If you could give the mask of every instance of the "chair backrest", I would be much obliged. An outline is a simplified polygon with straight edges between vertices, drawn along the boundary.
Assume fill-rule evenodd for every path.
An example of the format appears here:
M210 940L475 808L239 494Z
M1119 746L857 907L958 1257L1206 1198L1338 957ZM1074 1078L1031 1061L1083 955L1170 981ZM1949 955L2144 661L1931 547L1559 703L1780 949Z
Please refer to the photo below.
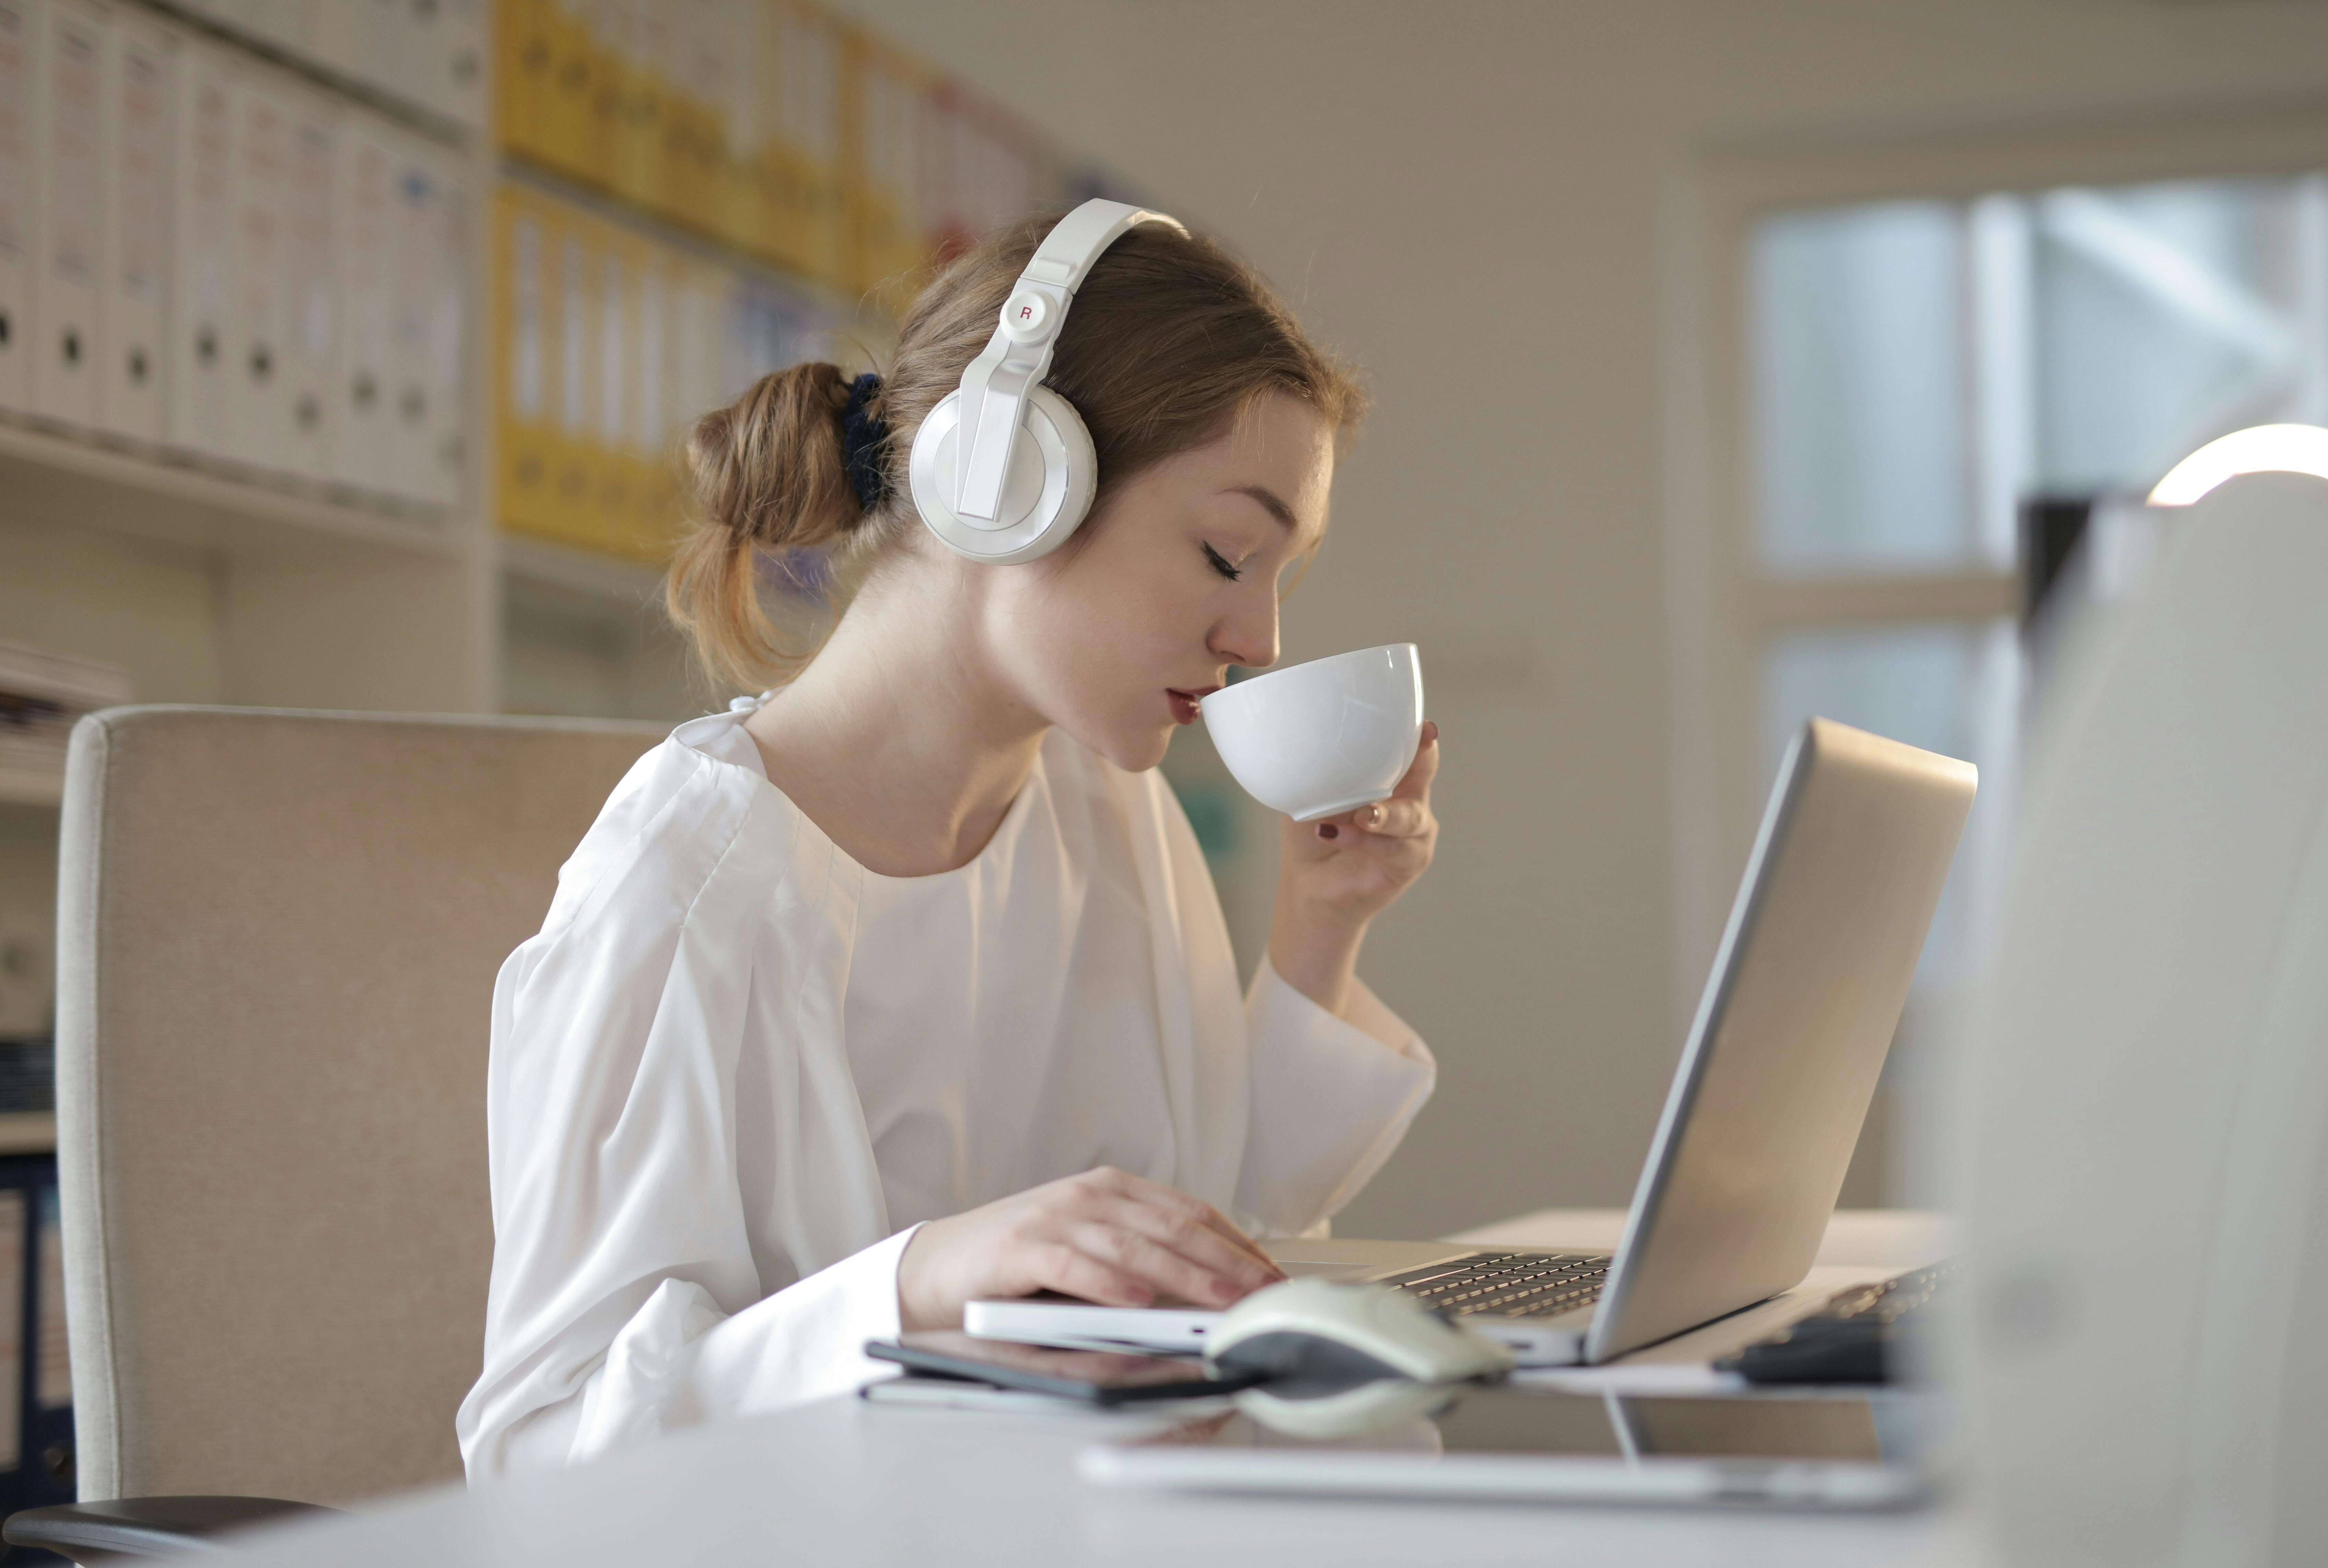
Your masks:
M2317 1315L2328 1292L2328 484L2275 473L2230 481L2173 524L2175 538L2122 610L2078 630L2040 714L2043 721L1988 991L1967 1025L1968 1302L1957 1317L1969 1396L1952 1438L1995 1533L1982 1558L2013 1568L2258 1568L2328 1563L2328 1343Z
M503 957L540 925L562 863L624 769L665 732L645 725L142 706L96 713L73 732L61 854L58 1042L60 1176L80 1497L244 1493L336 1504L461 1476L453 1415L479 1367L491 1240L483 1103L491 986Z

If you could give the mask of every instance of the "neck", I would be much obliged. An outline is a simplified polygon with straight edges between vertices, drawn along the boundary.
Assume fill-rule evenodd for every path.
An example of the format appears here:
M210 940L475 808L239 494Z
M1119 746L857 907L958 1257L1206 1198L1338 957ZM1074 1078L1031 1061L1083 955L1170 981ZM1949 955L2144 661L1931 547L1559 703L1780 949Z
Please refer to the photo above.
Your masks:
M773 782L840 847L868 869L890 876L929 875L964 865L983 849L1027 781L1048 723L993 680L978 644L975 615L941 566L915 560L874 575L846 612L831 638L800 676L746 721Z

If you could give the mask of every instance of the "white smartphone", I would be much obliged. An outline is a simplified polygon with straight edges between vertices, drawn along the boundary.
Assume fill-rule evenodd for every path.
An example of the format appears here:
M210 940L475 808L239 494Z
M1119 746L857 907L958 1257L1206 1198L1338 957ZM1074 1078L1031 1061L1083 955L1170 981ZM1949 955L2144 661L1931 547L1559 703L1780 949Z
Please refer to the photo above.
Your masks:
M1409 1408L1359 1430L1338 1432L1263 1392L1236 1395L1237 1409L1181 1422L1165 1430L1094 1445L1078 1456L1081 1475L1101 1484L1184 1490L1838 1509L1898 1508L1925 1500L1929 1488L1916 1457L1936 1415L1922 1394L1864 1391L1681 1398L1548 1392L1504 1385L1453 1390L1439 1410L1419 1413Z

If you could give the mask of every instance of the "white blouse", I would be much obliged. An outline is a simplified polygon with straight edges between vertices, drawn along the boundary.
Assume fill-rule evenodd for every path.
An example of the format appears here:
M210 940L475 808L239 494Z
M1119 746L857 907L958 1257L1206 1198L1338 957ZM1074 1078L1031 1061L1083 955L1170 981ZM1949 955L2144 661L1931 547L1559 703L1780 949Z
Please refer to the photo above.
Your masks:
M1347 1022L1314 1005L1263 965L1242 1006L1218 900L1186 818L1158 774L1125 774L1055 730L992 840L968 866L928 878L888 878L859 868L767 780L743 720L756 701L683 725L631 769L564 869L544 926L503 964L493 998L487 1116L496 1240L481 1377L459 1410L457 1431L471 1479L580 1461L658 1431L846 1391L875 1372L858 1347L898 1330L895 1270L914 1225L1106 1163L1194 1192L1259 1235L1295 1234L1321 1225L1378 1169L1432 1089L1436 1067L1422 1041L1361 986Z

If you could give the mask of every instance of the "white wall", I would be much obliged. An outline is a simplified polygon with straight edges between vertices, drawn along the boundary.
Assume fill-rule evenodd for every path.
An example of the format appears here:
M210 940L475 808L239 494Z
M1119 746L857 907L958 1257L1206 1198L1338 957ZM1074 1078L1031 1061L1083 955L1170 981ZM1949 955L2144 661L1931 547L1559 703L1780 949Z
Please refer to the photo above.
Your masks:
M1276 279L1314 330L1366 367L1379 409L1344 466L1328 553L1287 609L1289 660L1398 638L1418 640L1446 746L1440 866L1376 930L1364 972L1439 1051L1442 1085L1400 1156L1347 1216L1346 1232L1423 1234L1538 1205L1625 1202L1674 1056L1667 690L1661 547L1660 281L1669 198L1714 151L1765 143L1848 149L1887 136L1929 140L2314 97L2328 85L2328 6L2158 0L1576 0L1524 5L1026 0L852 0L856 13L1094 155L1156 202L1231 241Z

